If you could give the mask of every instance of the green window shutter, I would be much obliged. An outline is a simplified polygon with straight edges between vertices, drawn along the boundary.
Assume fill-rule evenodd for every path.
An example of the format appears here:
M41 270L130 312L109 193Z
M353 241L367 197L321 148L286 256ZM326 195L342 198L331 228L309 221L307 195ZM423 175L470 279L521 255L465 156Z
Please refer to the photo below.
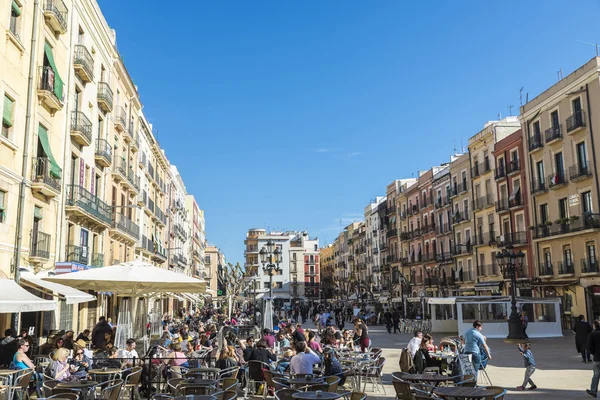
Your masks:
M6 192L0 190L0 211L4 211L5 210Z
M54 93L62 102L63 98L63 88L64 84L59 74L54 60L51 46L46 42L44 48L46 57L48 60L50 66L55 74L54 79Z
M21 15L21 11L20 7L16 2L15 0L12 0L12 11L17 17Z
M42 219L43 217L43 212L42 208L35 206L34 209L34 218L38 219Z
M5 96L4 95L3 116L3 124L9 126L10 128L13 124L13 107L14 103L9 97Z
M50 174L60 179L62 171L58 164L54 158L50 147L48 135L46 130L43 126L39 125L38 134L39 139L42 145L43 149L47 156L50 162L51 166L50 170Z

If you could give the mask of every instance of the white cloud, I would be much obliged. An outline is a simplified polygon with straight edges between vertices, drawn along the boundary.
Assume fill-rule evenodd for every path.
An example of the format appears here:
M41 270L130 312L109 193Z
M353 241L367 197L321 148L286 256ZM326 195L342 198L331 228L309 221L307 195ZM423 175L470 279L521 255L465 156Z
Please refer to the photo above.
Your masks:
M348 158L351 158L359 156L365 153L362 152L352 152L348 154Z
M326 153L330 151L330 149L324 148L317 148L315 151L315 152L320 153Z

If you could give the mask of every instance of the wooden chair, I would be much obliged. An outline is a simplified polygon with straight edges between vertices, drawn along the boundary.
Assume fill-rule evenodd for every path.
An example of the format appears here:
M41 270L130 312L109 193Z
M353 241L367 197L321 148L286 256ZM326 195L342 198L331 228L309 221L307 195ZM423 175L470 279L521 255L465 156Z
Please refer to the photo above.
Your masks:
M219 372L218 378L229 377L233 378L237 378L238 373L240 369L239 365L234 367L232 367L224 369Z
M28 388L33 374L33 369L25 369L27 370L22 370L14 380L13 383L13 393L16 394L18 399L21 400L25 399L29 399L29 392Z
M323 378L325 379L325 380L329 386L329 392L336 393L337 391L338 386L341 380L342 379L338 376L328 376Z
M138 386L140 385L142 373L142 367L133 367L130 374L126 376L123 387L123 390L131 395L133 393L134 399L142 400L138 390Z
M237 378L229 377L225 377L227 378L222 378L217 381L217 389L224 392L227 391L236 391L239 384L239 382Z
M497 386L488 386L483 388L487 390L493 392L493 394L487 397L486 396L486 400L490 400L503 399L504 396L507 391L505 388Z
M396 400L413 400L413 396L411 392L411 388L410 383L395 379L391 381L393 385L396 393Z
M120 379L110 380L99 385L101 388L100 398L103 400L119 400L124 381Z
M54 380L47 380L45 379L42 385L42 391L43 395L47 398L52 396L55 395L54 391L56 386L59 382L60 381Z
M350 396L350 400L366 400L367 396L366 393L355 391L353 391Z
M183 381L187 379L185 378L172 378L168 380L167 385L167 389L171 395L176 396L180 395L179 394L179 384Z

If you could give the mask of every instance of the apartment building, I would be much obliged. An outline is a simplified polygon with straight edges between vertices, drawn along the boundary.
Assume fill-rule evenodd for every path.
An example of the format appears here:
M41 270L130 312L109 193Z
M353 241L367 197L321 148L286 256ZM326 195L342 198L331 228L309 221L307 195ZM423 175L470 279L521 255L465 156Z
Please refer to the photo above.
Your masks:
M529 209L529 195L525 165L527 158L527 152L524 145L522 132L521 129L498 141L492 153L498 166L506 166L504 176L501 171L497 171L496 176L501 178L496 180L497 192L500 196L496 208L499 220L499 233L494 241L498 252L506 248L517 252L522 251L526 256L525 263L517 272L517 277L519 281L531 278L535 276L533 265L533 254L531 250L531 237L533 232L529 228L531 224ZM517 293L522 296L533 296L534 294L531 288L517 288ZM505 274L505 293L510 295L509 284L509 277ZM510 193L507 199L504 195Z
M167 200L170 207L169 214L169 237L167 252L169 259L169 267L176 272L183 273L187 275L191 275L191 260L188 258L190 253L192 223L191 218L186 207L186 198L187 192L181 176L175 165L171 165L171 175L172 179Z
M224 266L225 264L224 256L217 246L211 244L207 244L205 249L204 262L203 261L204 269L204 279L207 283L207 294L209 294L215 298L218 296L218 288L219 282L218 276L219 270L219 266Z
M205 230L204 211L200 209L193 195L186 195L186 209L188 214L191 218L191 237L188 256L191 266L192 276L200 278L204 277L204 256L206 244L205 241Z
M532 249L538 277L542 281L536 285L543 296L563 296L564 316L583 314L590 320L600 317L600 279L600 269L597 258L597 250L600 228L600 206L598 168L596 161L595 140L600 129L598 115L589 113L600 100L600 87L599 76L600 58L596 57L521 107L521 125L528 152L526 167L531 190L529 210L532 222L530 228L533 240Z
M472 233L472 215L470 185L470 166L468 154L463 154L456 157L449 165L451 190L450 195L452 213L453 243L452 249L455 254L455 280L461 284L461 294L475 294L474 289L474 285L476 277L474 267Z
M366 266L365 270L361 272L360 278L365 281L367 276L372 276L372 287L381 290L382 283L380 267L382 263L381 255L379 249L379 245L382 232L380 231L381 227L381 223L377 209L382 203L386 203L387 199L384 195L384 197L377 197L366 206L364 210L364 214L366 233Z
M334 279L333 281L335 266L335 248L333 244L329 244L319 249L320 271L321 294L323 299L334 299Z
M500 242L505 246L503 232L512 232L509 226L500 226L499 215L522 206L521 202L515 201L519 193L520 178L515 176L520 172L520 165L517 152L513 154L516 158L510 163L506 163L504 155L494 158L495 143L520 129L520 125L517 117L508 117L500 121L493 121L486 123L483 129L469 139L468 144L468 153L470 160L470 174L471 180L469 188L472 196L473 220L472 218L474 236L471 242L474 252L475 271L478 282L474 287L479 294L500 294L502 289L502 276L495 257ZM495 176L491 172L491 166L495 166ZM509 208L509 196L512 200Z
M433 247L434 256L437 262L437 270L434 274L438 281L440 290L439 295L444 296L452 293L455 286L454 259L454 252L452 248L453 239L451 202L450 198L451 192L449 163L441 166L439 170L432 176L432 188L434 199L434 203L433 220L435 224L436 243Z
M393 280L392 271L396 271L396 276L400 268L400 258L401 251L399 239L400 224L399 213L399 197L402 184L400 180L395 180L387 186L386 193L387 205L386 203L387 213L386 217L387 221L387 229L385 235L387 243L387 254L381 270L382 280L388 287L392 285Z

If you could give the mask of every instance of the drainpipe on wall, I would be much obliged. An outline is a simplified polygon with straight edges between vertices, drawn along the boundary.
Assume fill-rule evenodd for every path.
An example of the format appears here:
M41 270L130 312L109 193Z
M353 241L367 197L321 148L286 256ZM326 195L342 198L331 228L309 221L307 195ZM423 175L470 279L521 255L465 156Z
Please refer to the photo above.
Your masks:
M17 219L15 236L14 265L14 280L18 285L20 281L20 260L22 241L23 221L24 217L25 195L29 156L28 152L29 140L30 135L34 135L31 131L33 102L36 97L35 90L36 62L36 49L39 13L39 0L34 0L34 6L31 45L30 50L28 86L26 116L24 132L23 157L22 164L21 181L19 187L19 195L17 213ZM19 326L19 313L14 313L11 326L16 333Z
M597 199L598 205L598 209L600 212L600 184L598 174L598 169L596 161L595 147L592 122L591 107L588 84L587 83L585 88L587 101L588 115L589 126L590 134L590 138L592 149L592 155L595 172L594 174L596 186Z

